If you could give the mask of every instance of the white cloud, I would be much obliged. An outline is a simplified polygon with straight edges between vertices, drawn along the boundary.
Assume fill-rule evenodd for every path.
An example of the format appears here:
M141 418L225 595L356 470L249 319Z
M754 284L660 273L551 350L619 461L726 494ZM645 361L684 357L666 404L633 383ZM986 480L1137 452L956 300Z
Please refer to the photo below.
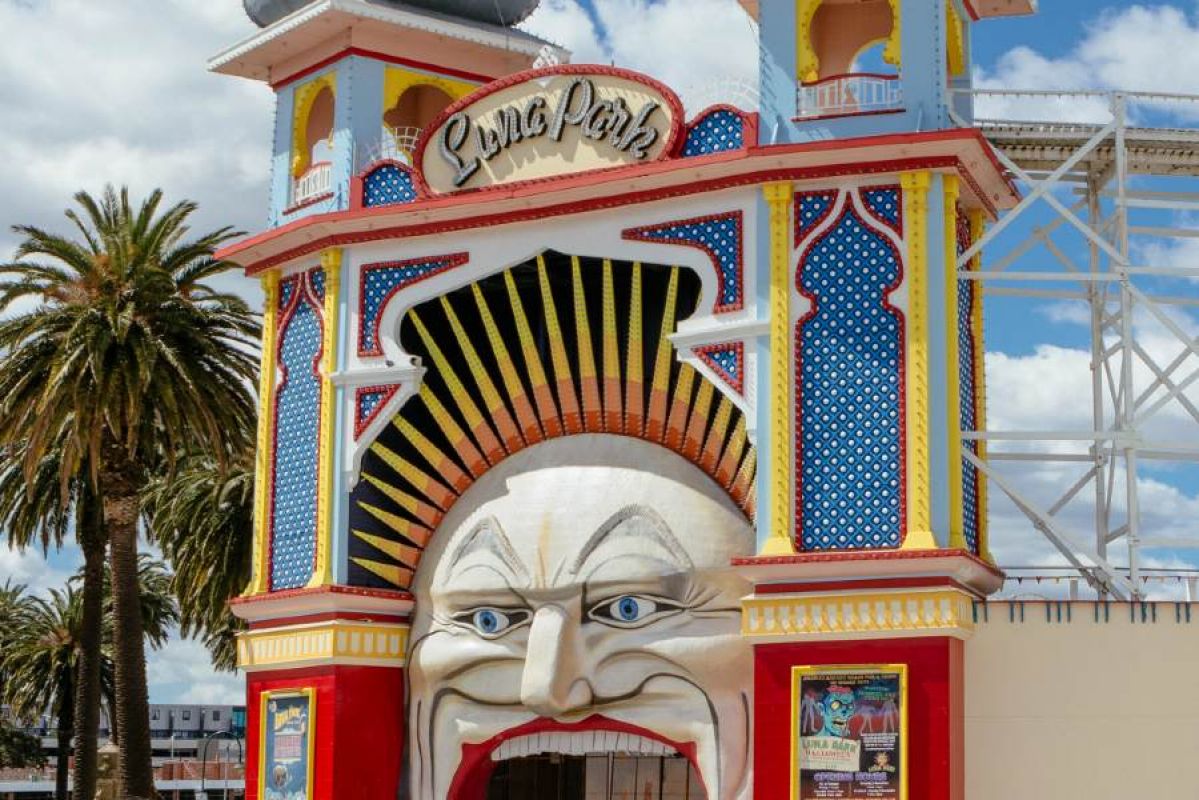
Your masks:
M976 69L976 86L981 89L1061 90L1110 89L1164 93L1199 94L1199 14L1173 5L1134 5L1104 11L1086 26L1085 36L1072 51L1060 56L1047 56L1028 47L1016 47L1004 54L992 69ZM1111 118L1106 98L985 98L979 101L978 114L982 118L1005 119L1108 122ZM1199 102L1156 106L1187 118L1199 115ZM1139 116L1147 109L1133 109Z
M265 219L272 97L268 87L206 73L204 65L209 56L253 30L237 2L190 0L123 0L120 4L59 0L51 3L0 3L0 30L6 33L0 55L0 72L11 77L0 83L0 141L4 141L5 169L0 171L0 257L8 255L16 241L7 229L13 224L28 223L59 228L66 223L60 215L78 189L98 192L106 182L129 185L137 195L162 186L172 202L188 197L201 203L195 227L206 230L228 224L252 231Z
M151 703L192 703L239 704L245 701L245 678L239 674L215 673L212 669L207 651L198 640L174 637L162 650L148 652L147 673Z
M62 588L75 570L63 568L77 561L81 561L77 547L72 543L66 543L62 549L48 558L37 548L29 548L23 551L6 547L0 549L0 584L9 579L16 584L26 585L30 592L41 594L52 588Z
M704 89L718 83L737 81L756 84L758 71L757 34L749 17L735 0L593 0L595 21L576 0L548 0L524 25L529 31L566 46L573 51L572 62L611 64L651 74L680 93L686 99L708 93Z

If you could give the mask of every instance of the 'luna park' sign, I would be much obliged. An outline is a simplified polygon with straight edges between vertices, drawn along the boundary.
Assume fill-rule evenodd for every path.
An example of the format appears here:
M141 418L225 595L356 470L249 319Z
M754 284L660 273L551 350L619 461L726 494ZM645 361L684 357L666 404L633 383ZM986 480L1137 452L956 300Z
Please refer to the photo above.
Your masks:
M580 66L550 67L496 82L452 105L425 133L416 156L426 187L435 194L550 178L572 173L652 162L666 157L672 150L683 126L681 102L669 89L642 75L617 68Z

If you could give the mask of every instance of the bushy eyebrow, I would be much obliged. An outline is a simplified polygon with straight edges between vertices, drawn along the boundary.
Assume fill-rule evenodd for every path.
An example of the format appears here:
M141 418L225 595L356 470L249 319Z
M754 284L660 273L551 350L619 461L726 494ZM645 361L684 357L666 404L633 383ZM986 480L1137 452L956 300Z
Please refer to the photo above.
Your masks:
M586 562L599 546L631 520L638 520L649 524L643 532L664 548L682 571L689 572L694 569L692 561L668 525L657 512L650 508L638 505L630 505L619 510L598 528L585 544L569 568L571 574L578 574Z
M479 521L452 554L449 567L452 571L464 558L476 553L482 552L495 556L509 569L513 576L528 581L529 573L497 520L493 517L488 517Z

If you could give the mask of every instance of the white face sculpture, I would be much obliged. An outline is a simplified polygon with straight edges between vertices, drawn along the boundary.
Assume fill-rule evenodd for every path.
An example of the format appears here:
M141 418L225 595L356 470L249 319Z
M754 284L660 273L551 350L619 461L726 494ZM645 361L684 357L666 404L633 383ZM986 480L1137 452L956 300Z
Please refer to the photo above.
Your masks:
M417 600L410 657L409 756L414 799L478 797L495 759L558 750L576 755L629 751L661 755L676 751L688 757L713 800L748 798L749 736L752 677L752 651L740 634L740 600L749 587L728 568L730 559L753 551L750 523L718 486L699 469L665 448L629 438L588 434L551 441L518 453L483 476L451 510L424 556L414 587Z

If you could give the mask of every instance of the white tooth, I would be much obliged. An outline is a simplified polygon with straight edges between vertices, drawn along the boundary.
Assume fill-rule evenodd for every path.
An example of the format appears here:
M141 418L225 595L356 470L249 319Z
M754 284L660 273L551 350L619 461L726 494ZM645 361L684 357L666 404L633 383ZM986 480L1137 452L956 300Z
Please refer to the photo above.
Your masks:
M518 757L524 757L529 755L529 743L530 737L526 736L522 736L515 740L514 745L514 754Z
M586 753L585 734L581 733L571 733L568 737L570 753L576 756L584 755Z
M620 733L617 737L616 748L619 752L632 754L628 735L624 733Z
M603 752L616 752L619 735L615 732L606 732L605 737L605 744Z

